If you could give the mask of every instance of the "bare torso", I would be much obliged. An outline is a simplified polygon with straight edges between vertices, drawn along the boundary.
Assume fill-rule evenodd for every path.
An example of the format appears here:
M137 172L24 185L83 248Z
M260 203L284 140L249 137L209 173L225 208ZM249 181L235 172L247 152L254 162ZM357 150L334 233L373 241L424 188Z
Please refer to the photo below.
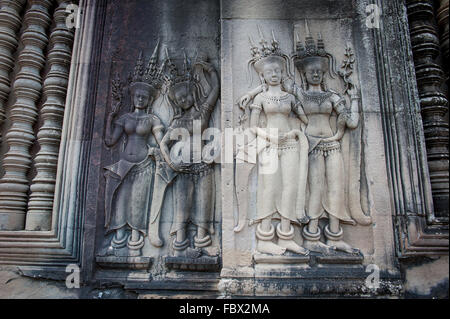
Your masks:
M148 140L149 136L152 132L153 123L152 122L152 117L148 114L142 115L138 115L134 113L129 113L125 115L126 119L123 127L125 132L127 136L127 140L125 144L125 148L123 154L123 158L128 161L136 163L141 161L145 159L148 154Z
M323 101L315 101L309 100L305 98L300 93L300 98L302 103L303 109L305 113L308 118L308 124L306 128L306 134L309 135L319 137L330 137L334 135L334 134L330 125L330 118L333 111L333 105L331 99L330 100L331 94L328 92L321 92L323 95Z
M280 95L269 95L266 93L260 93L255 99L255 103L260 103L265 114L267 119L267 128L271 128L278 129L279 134L284 134L290 131L291 129L289 125L289 116L291 112L295 101L295 97L291 94L282 91Z

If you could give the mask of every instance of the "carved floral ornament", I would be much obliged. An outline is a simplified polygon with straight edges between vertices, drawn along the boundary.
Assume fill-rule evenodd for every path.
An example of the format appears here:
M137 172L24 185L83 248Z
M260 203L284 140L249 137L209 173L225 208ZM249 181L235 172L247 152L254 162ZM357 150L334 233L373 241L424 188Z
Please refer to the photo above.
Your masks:
M243 95L237 102L244 114L239 117L240 131L248 136L248 142L238 145L236 159L235 186L239 212L238 223L234 232L241 232L245 226L249 207L249 177L256 168L258 180L256 206L256 219L250 220L249 225L256 224L257 254L283 255L288 251L306 256L311 251L328 254L338 251L353 254L360 254L359 249L353 247L343 240L344 231L340 224L371 225L371 219L361 207L360 175L361 159L358 155L361 151L359 124L359 91L351 78L355 61L351 47L347 45L341 71L337 72L333 55L326 51L325 43L320 33L316 42L311 34L307 21L305 21L306 38L303 44L298 34L294 53L289 57L283 53L273 31L270 43L264 38L262 30L258 25L259 47L249 35L251 58L248 63L248 79L251 85L253 71L258 74L261 85ZM345 134L350 134L350 169L346 172L341 149L341 140ZM334 79L338 74L345 88L341 94L326 86L326 74ZM302 226L303 246L294 240L296 229L293 225ZM301 80L300 84L294 83L293 65ZM295 114L299 125L292 125L289 114ZM329 221L322 230L318 221L324 217ZM267 120L264 128L260 119L263 114ZM326 242L320 241L323 232ZM256 159L249 154L256 154Z

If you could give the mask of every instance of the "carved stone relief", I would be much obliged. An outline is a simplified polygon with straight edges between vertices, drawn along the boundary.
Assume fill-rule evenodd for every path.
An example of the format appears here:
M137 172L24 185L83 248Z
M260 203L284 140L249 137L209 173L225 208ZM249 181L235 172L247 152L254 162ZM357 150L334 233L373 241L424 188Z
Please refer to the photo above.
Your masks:
M448 232L445 214L433 214L429 171L434 198L448 196L448 149L446 143L448 103L440 89L443 71L434 59L439 58L438 36L431 1L375 1L395 14L382 16L383 33L365 27L367 1L322 1L309 5L293 0L283 1L284 11L275 1L149 1L89 0L80 3L82 19L80 30L69 30L66 26L68 0L0 0L0 85L0 120L3 136L0 190L0 263L28 265L20 270L26 275L42 275L64 280L66 264L81 264L83 279L107 284L120 283L125 289L211 291L226 296L344 294L368 293L364 284L368 265L379 265L386 286L399 294L394 282L400 281L395 248L402 246L401 257L448 254ZM437 15L443 55L448 57L448 0L442 0ZM218 146L230 127L237 146L227 162L227 143ZM411 65L405 9L408 13L416 75ZM418 81L422 113L416 108L415 75ZM223 138L208 139L211 128L218 129ZM428 161L422 143L422 118L424 124ZM221 165L217 165L217 148L224 152ZM405 86L398 86L398 79L405 80ZM422 36L430 35L423 47Z
M249 37L251 57L248 71L256 71L262 84L241 97L238 102L243 113L240 117L241 140L246 142L237 145L235 183L239 219L235 232L242 232L247 215L249 199L250 175L253 169L257 169L256 219L250 221L249 225L257 224L255 232L257 243L254 258L256 262L273 262L274 255L289 256L293 253L307 256L310 251L326 255L334 255L338 252L354 255L359 260L360 251L343 240L344 232L342 224L359 225L370 225L373 221L361 208L360 173L360 135L346 133L358 127L360 115L360 91L352 80L355 58L351 48L347 45L340 72L336 70L335 57L326 51L325 43L320 32L316 41L313 37L305 20L305 42L300 41L300 34L296 34L295 53L289 57L281 51L273 30L270 42L265 39L262 30L258 26L259 46ZM346 160L352 162L346 166L341 151L341 141L345 135L350 135L350 155ZM342 93L327 86L327 76L341 79ZM319 220L325 218L329 221L319 227ZM262 114L265 118L265 124L259 119ZM300 226L303 239L298 240L299 236ZM280 219L279 223L273 223L274 219ZM292 121L293 116L299 120Z
M113 105L107 119L105 137L105 145L110 148L119 147L120 161L105 167L105 222L106 234L113 233L107 248L98 254L97 262L105 267L148 268L155 256L145 256L141 250L147 242L157 249L169 245L170 254L163 257L167 268L199 270L218 269L219 243L213 241L215 200L214 161L217 155L213 156L207 152L216 141L205 143L202 138L210 122L211 115L217 103L220 87L218 74L205 53L197 52L192 63L185 51L182 67L178 68L172 60L166 47L163 62L159 63L160 44L159 40L147 65L141 52L127 85L133 107L131 112L121 112L121 108L128 109L124 104L125 86L117 73L111 84ZM160 221L165 202L170 202L174 213L170 233L160 233ZM153 106L158 98L162 99L171 110L172 117L167 126L153 111ZM191 236L190 224L195 227L195 235ZM199 155L197 147L196 141L201 141ZM168 189L174 198L168 198ZM152 136L155 143L151 144Z
M175 238L172 244L173 256L192 259L203 258L208 263L209 257L215 257L216 252L208 252L208 248L212 245L211 235L215 232L213 220L214 216L214 192L215 186L213 166L214 158L205 152L200 153L195 149L194 140L201 138L210 120L211 114L215 107L219 94L219 78L217 72L212 65L208 63L206 55L199 53L191 67L186 54L181 74L171 62L169 66L170 72L168 76L168 98L175 111L175 115L161 143L161 150L164 158L175 173L173 188L174 212L174 218L170 232ZM187 227L189 222L195 226L196 230L193 244L186 235ZM188 137L174 143L172 136L181 130L189 134ZM167 258L166 262L176 264L177 258L173 259ZM191 153L188 158L183 155ZM212 260L217 264L217 258Z
M148 145L149 136L153 134L158 144L161 142L163 126L159 118L151 113L151 108L160 87L162 78L161 69L157 67L158 53L158 44L154 53L146 67L142 54L139 57L131 79L129 85L133 110L122 115L118 116L122 102L121 82L117 79L114 83L113 90L115 103L107 119L105 142L106 146L111 147L121 142L121 160L105 168L106 187L105 206L105 226L108 232L115 232L107 252L114 254L117 249L128 247L128 256L140 256L148 226L149 217L147 213L152 201L153 185L156 167L155 160L158 156L159 148ZM131 229L131 234L127 235L127 228Z

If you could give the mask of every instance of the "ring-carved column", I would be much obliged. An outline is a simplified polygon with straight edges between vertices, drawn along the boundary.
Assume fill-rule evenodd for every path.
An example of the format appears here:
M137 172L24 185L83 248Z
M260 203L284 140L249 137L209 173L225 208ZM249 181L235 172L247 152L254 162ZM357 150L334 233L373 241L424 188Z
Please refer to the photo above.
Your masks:
M48 64L50 69L44 81L43 90L43 94L45 101L40 112L40 117L43 123L37 135L39 145L40 149L35 158L34 163L37 173L30 188L31 192L28 204L28 210L26 220L26 230L50 230L57 166L58 157L68 80L74 34L67 27L65 22L66 18L66 7L72 1L64 0L58 0L58 6L54 14L55 28L51 31L49 48L51 48L48 55Z
M441 66L435 62L440 50L440 46L437 28L434 18L433 0L407 0L408 17L414 62L419 93L429 169L434 206L435 217L448 216L449 184L449 151L448 147L449 125L445 117L448 110L448 100L441 90L441 86L444 79L444 73Z
M27 0L1 0L0 3L0 129L5 119L5 107L11 90L10 73L14 66L14 62L13 54L17 48L18 44L18 39L17 32L21 25L21 17L20 15ZM0 130L0 144L2 139L1 132Z
M53 1L47 0L30 0L30 6L25 14L24 21L26 28L21 37L23 48L18 58L19 71L14 81L13 92L16 99L11 109L10 116L11 125L5 137L8 149L3 161L4 175L0 181L0 230L23 230L25 225L25 218L29 187L29 182L27 176L31 163L30 148L35 139L33 128L38 116L36 101L41 97L42 81L41 72L45 63L44 50L48 43L47 30L51 22L49 11Z
M449 0L440 0L440 5L437 11L437 21L439 26L441 45L444 60L446 67L449 67Z

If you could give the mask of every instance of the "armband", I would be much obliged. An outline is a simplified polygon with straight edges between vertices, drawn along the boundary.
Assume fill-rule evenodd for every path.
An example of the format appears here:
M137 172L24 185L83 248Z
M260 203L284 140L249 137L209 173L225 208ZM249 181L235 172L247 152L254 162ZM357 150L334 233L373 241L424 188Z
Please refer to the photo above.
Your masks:
M251 104L250 107L250 109L253 109L251 110L256 109L261 110L262 108L262 106L260 105L255 104Z

